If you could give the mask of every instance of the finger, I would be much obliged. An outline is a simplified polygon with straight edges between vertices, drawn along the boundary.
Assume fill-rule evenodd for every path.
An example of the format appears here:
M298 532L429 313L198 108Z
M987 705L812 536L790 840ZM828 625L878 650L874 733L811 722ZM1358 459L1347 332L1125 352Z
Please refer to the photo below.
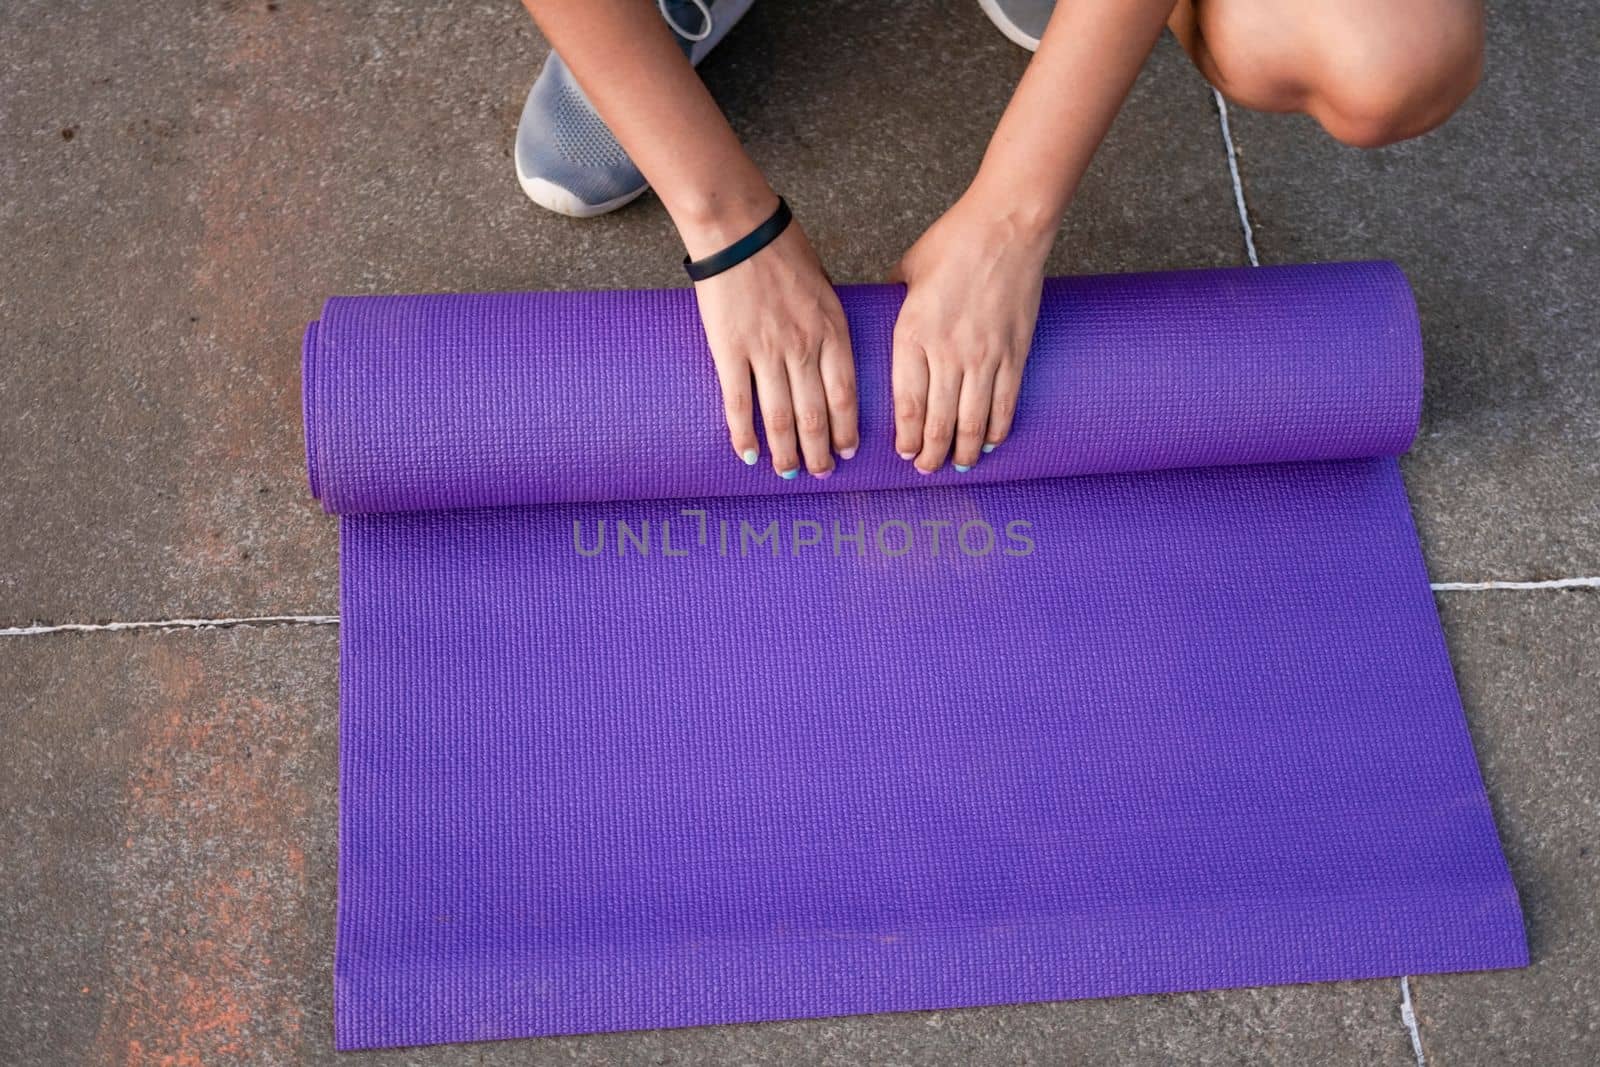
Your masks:
M991 409L996 363L990 362L965 373L959 395L953 456L953 464L958 472L968 472L978 461Z
M821 374L826 398L832 446L841 459L852 459L859 447L857 391L853 357L847 331L841 326L840 339L825 341L821 353Z
M747 361L742 359L716 365L724 401L725 416L733 449L747 465L753 466L759 459L759 440L755 431L753 419L753 395L751 369Z
M820 369L820 351L792 359L787 363L788 379L801 450L808 471L821 479L833 474L834 462L831 447L827 401Z
M798 476L799 463L794 430L794 416L790 396L786 370L781 362L769 359L756 362L754 369L758 404L774 471L787 480Z
M922 449L924 418L926 414L929 372L925 355L920 346L909 340L895 336L892 360L892 388L894 399L895 433L895 450L902 459L912 460Z
M1008 438L1012 428L1020 392L1024 363L1022 359L1008 360L1002 361L996 372L988 424L983 451L988 453Z
M930 474L938 470L947 458L954 434L961 388L961 371L952 361L930 359L927 413L924 421L922 447L915 463L920 473Z

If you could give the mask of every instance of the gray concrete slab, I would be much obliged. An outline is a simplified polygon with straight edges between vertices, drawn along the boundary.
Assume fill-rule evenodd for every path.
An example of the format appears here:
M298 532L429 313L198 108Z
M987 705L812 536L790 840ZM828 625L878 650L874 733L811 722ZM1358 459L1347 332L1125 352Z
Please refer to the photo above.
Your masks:
M1419 140L1375 152L1337 146L1309 120L1234 112L1234 126L1248 202L1263 262L1392 257L1407 271L1416 289L1424 322L1428 375L1422 435L1406 463L1407 479L1434 576L1441 580L1600 574L1600 303L1593 298L1600 269L1600 168L1593 142L1600 77L1592 46L1600 36L1600 6L1491 4L1487 70L1481 86L1462 111L1439 130Z
M1429 1063L1439 1067L1484 1064L1594 1064L1600 1058L1600 776L1600 594L1575 592L1525 595L1444 594L1441 599L1458 679L1468 706L1475 743L1526 916L1533 965L1526 971L1418 977L1413 982L1415 1005Z
M0 779L0 1004L0 1061L24 1063L191 1062L441 1064L473 1061L494 1064L841 1064L1279 1063L1332 1062L1408 1065L1411 1060L1393 980L528 1041L339 1056L331 1048L331 969L336 867L336 630L331 627L275 627L225 630L50 636L0 641L0 676L7 678L5 773ZM1570 703L1575 697L1560 677L1547 681L1547 700Z
M10 254L0 259L1 452L8 458L0 477L0 624L334 610L335 530L311 505L303 485L297 369L300 331L328 294L366 292L684 285L669 220L651 197L605 220L572 221L541 212L520 194L508 155L517 116L546 46L513 0L457 6L372 4L70 5L35 1L1 7L0 233ZM759 4L704 67L707 79L842 281L875 280L963 188L1025 59L967 2L932 9L856 2ZM1154 59L1090 174L1051 268L1059 272L1197 265L1237 260L1238 237L1204 87L1169 41Z

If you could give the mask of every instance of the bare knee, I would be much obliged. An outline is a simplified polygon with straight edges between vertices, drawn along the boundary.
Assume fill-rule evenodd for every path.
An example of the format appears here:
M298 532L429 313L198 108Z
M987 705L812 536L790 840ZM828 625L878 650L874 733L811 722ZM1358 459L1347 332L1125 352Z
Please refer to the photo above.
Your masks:
M1421 0L1403 5L1386 0L1348 0L1336 5L1282 5L1253 0L1198 0L1179 9L1192 11L1185 24L1176 17L1172 26L1201 69L1225 95L1246 107L1278 112L1301 111L1314 116L1338 141L1371 148L1417 136L1444 122L1471 94L1480 76L1483 54L1482 8L1478 0Z
M1305 107L1337 141L1360 147L1376 147L1415 137L1440 125L1471 95L1480 77L1483 58L1482 10L1474 3L1423 3L1372 26L1349 26L1345 32L1330 35L1308 89Z

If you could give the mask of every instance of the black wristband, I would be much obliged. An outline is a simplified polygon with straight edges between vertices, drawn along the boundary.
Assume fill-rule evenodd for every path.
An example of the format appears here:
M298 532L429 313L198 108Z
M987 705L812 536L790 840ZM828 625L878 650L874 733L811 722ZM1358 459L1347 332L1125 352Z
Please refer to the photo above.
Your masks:
M730 269L754 255L776 239L787 227L792 219L792 214L785 200L780 195L777 208L771 216L750 233L722 250L698 260L692 260L686 255L683 262L684 268L693 282L704 280Z

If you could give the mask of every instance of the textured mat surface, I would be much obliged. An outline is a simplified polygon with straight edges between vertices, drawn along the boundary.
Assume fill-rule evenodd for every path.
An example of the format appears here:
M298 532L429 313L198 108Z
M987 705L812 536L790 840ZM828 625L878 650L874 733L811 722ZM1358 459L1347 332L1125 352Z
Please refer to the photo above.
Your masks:
M337 1041L348 1048L954 1006L1523 965L1527 958L1517 900L1494 833L1395 458L1415 433L1422 367L1414 305L1400 272L1380 263L1060 280L1048 282L1016 433L971 473L920 477L891 453L888 356L897 288L843 289L860 374L863 450L831 480L785 483L731 455L690 292L565 293L334 299L307 333L306 444L314 492L342 519L341 853L336 986Z

